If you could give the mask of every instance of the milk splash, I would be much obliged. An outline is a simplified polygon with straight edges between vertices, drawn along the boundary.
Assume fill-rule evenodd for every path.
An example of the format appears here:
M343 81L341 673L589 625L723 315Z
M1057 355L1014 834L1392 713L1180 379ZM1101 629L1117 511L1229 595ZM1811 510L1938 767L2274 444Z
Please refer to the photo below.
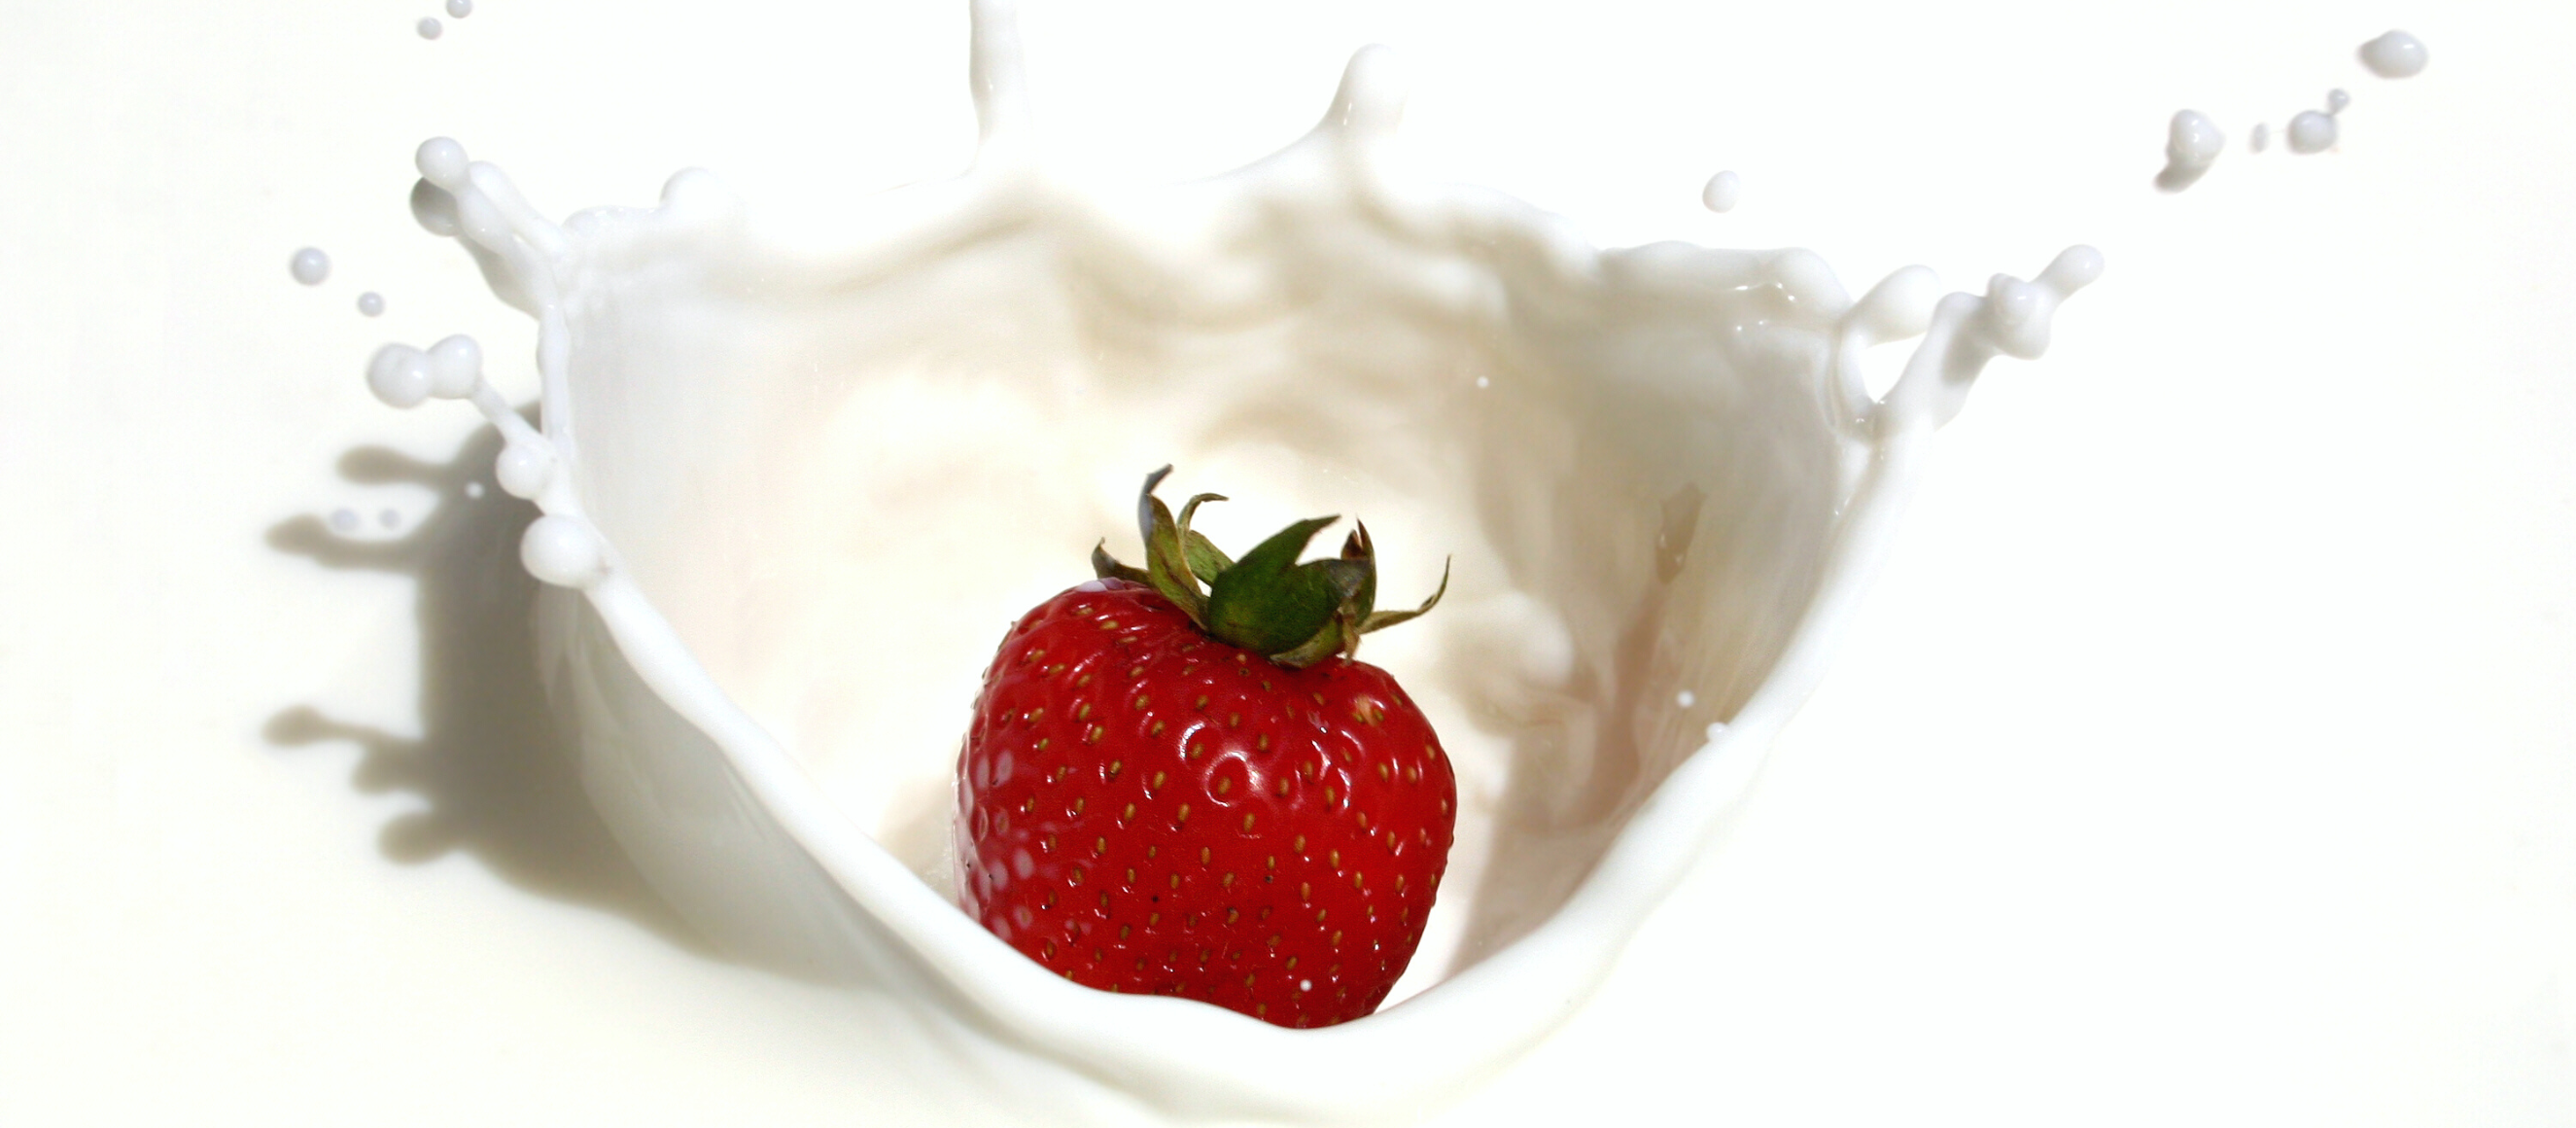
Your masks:
M1899 269L1855 300L1812 252L1718 251L1672 243L1600 252L1551 217L1495 193L1406 181L1387 158L1403 99L1376 47L1357 54L1321 125L1271 158L1211 181L1115 196L1072 191L1036 159L1015 30L1003 3L976 4L971 74L982 139L970 173L888 198L884 236L828 261L766 252L743 236L743 206L706 172L674 175L657 206L544 218L501 171L443 137L419 146L413 216L468 249L498 297L535 317L543 430L525 422L485 376L483 349L467 336L379 348L365 378L387 405L467 401L503 436L497 482L542 511L521 542L522 565L549 586L538 623L542 664L593 802L654 886L710 940L747 960L904 999L935 1043L1002 1077L1032 1054L1067 1067L1049 1076L1186 1120L1351 1123L1414 1115L1488 1077L1569 1017L1744 796L1773 737L1810 690L1884 548L1932 433L1957 413L1988 360L2044 352L2057 306L2101 274L2099 253L2071 246L2029 281L1996 274L1980 293L1943 293L1930 269ZM992 506L1028 547L1091 536L1092 481L1186 453L1194 463L1274 449L1419 520L1472 564L1452 623L1426 626L1420 698L1451 710L1461 783L1460 845L1406 1002L1327 1031L1289 1031L1195 1002L1110 995L1067 984L987 934L894 854L909 817L943 811L956 730L923 705L946 688L885 691L921 725L860 741L862 775L897 761L933 782L920 798L872 778L883 815L864 828L793 753L826 743L761 721L741 696L884 681L835 682L837 652L796 657L797 634L745 635L766 616L836 638L847 605L933 652L959 638L967 682L990 651L986 614L1014 553L933 557L925 574L875 544L858 559L820 542L862 506L893 506L872 483L990 475L959 499ZM1873 345L1920 338L1895 385L1872 398L1859 359ZM1493 730L1463 718L1519 715L1542 699L1580 724L1535 717ZM853 600L883 577L921 576L904 601ZM762 578L760 599L708 560L749 557ZM1587 701L1576 668L1616 692Z
M369 365L367 380L371 391L386 404L405 409L432 398L469 400L504 437L506 445L496 459L495 478L507 493L535 502L548 514L531 525L522 539L522 560L531 574L545 583L569 587L587 587L606 574L606 546L579 519L568 481L558 471L561 461L554 443L527 423L483 376L481 346L468 335L451 335L425 350L398 343L383 345ZM469 186L462 147L438 138L422 146L418 162L426 181L454 193L467 220L466 230L492 236L486 247L505 241L499 227L482 223L491 199Z
M2187 109L2176 113L2168 126L2167 164L2154 180L2159 189L2169 193L2181 191L2201 179L2224 149L2224 135L2212 120L2200 112ZM2346 89L2336 88L2327 91L2324 110L2303 110L2294 115L2282 130L2287 147L2295 154L2312 155L2334 147L2339 137L2339 115L2349 107L2352 98ZM2402 31L2393 30L2362 45L2357 52L2364 65L2382 78L2405 78L2421 72L2428 55L2421 41ZM2257 122L2249 131L2248 149L2259 154L2268 148L2271 132L2267 124Z

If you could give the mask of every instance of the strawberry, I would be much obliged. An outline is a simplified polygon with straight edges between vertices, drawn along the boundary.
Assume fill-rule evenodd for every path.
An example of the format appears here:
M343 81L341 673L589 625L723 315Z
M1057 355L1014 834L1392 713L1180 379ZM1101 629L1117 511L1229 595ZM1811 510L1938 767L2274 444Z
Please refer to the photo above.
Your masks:
M1374 555L1364 525L1351 534L1338 558L1297 563L1306 543L1334 517L1297 522L1233 561L1187 525L1195 509L1217 495L1195 496L1176 519L1153 493L1168 467L1148 477L1138 507L1149 567L1135 570L1094 549L1095 579L1047 599L1013 626L986 673L958 766L957 883L963 909L1014 948L1075 982L1109 991L1173 995L1212 1003L1288 1027L1326 1026L1371 1014L1410 962L1444 871L1455 819L1455 778L1431 726L1389 673L1351 658L1361 635L1430 611L1440 592L1414 611L1374 612Z

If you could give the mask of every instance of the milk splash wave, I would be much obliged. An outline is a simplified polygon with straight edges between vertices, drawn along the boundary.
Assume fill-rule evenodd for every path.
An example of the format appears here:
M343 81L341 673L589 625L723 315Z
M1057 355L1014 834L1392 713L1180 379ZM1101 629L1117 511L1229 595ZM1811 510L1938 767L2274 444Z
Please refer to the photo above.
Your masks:
M868 202L886 221L854 252L773 252L749 237L741 204L705 172L679 173L654 209L592 209L556 225L452 139L420 145L414 216L467 247L500 298L536 317L543 429L528 425L484 375L482 349L467 336L379 349L366 381L391 406L464 399L502 433L498 483L543 511L522 540L522 563L549 586L536 624L549 697L571 731L586 791L646 877L709 939L746 960L902 1000L926 1035L986 1078L1025 1075L1031 1055L1058 1064L1039 1100L1052 1119L1087 1106L1187 1121L1361 1123L1413 1117L1499 1070L1571 1015L1744 796L1773 737L1808 693L1884 550L1928 444L1993 356L2038 357L2059 304L2101 273L2099 253L2070 247L2030 281L1997 274L1981 294L1942 293L1928 268L1897 270L1855 301L1813 253L1716 251L1674 243L1599 252L1555 219L1499 194L1400 178L1389 150L1402 103L1382 48L1360 51L1316 130L1246 170L1170 189L1080 193L1050 178L1034 146L1015 31L1004 3L976 4L970 72L983 136L969 174ZM1062 584L1059 542L1087 551L1142 466L1226 464L1299 494L1325 485L1458 554L1457 614L1382 653L1441 726L1461 774L1460 848L1400 1005L1326 1031L1289 1031L1198 1003L1105 994L1065 983L987 934L927 881L938 860L897 856L913 819L942 816L961 713L929 708L978 671L996 623ZM954 668L914 684L832 647L864 627L920 641L909 665ZM1879 398L1863 386L1862 352L1919 336L1902 376ZM969 518L1024 538L1006 550L959 555L939 539ZM802 758L843 756L865 802L825 791ZM906 505L937 482L944 519Z

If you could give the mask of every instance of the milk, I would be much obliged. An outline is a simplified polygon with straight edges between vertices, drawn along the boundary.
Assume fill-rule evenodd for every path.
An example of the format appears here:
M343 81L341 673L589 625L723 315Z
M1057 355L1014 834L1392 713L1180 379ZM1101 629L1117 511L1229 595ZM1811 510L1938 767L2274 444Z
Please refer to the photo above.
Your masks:
M521 541L521 565L557 590L542 601L539 650L593 801L657 890L737 959L907 998L974 1063L1034 1052L1170 1111L1336 1123L1458 1093L1545 1035L1581 1000L1743 791L1871 572L1931 432L1954 416L1989 359L2041 355L2058 306L2101 274L2098 252L2069 247L2035 275L1945 294L1926 268L1898 269L1855 298L1816 254L1657 245L1601 252L1553 217L1495 193L1410 180L1388 156L1404 100L1383 49L1361 51L1315 131L1235 174L1171 188L1104 190L1058 180L1034 155L1026 84L1006 8L979 3L971 71L982 141L969 174L851 204L862 239L819 250L753 224L749 205L704 171L674 175L657 205L544 217L502 171L444 137L419 145L411 210L424 229L462 242L499 298L536 319L541 430L498 393L470 336L384 345L367 365L367 386L389 406L466 401L502 434L495 480L542 512ZM1381 530L1389 590L1427 590L1444 555L1458 574L1440 613L1371 643L1440 729L1460 776L1459 844L1421 950L1389 1011L1327 1033L1284 1031L1194 1003L1104 995L1056 980L958 914L944 885L948 781L977 674L1012 615L1083 576L1088 546L1122 529L1136 473L1166 460L1239 499L1206 521L1258 528L1287 513L1353 512ZM1919 337L1903 374L1883 397L1862 387L1860 352Z

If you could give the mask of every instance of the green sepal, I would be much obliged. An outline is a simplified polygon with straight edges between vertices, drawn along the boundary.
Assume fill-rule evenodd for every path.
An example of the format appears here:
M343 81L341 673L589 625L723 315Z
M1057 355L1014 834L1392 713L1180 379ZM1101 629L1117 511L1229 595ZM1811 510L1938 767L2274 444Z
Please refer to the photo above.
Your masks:
M1376 575L1373 546L1364 522L1355 519L1353 532L1347 536L1340 554L1343 560L1354 562L1362 568L1363 580L1350 602L1353 624L1365 621L1373 609L1376 592Z
M1147 476L1138 501L1138 520L1147 555L1146 581L1201 627L1207 626L1207 603L1187 565L1182 536L1171 512L1152 491L1172 469L1168 464Z
M1271 657L1295 650L1329 627L1335 613L1356 588L1357 579L1343 561L1316 561L1301 566L1296 560L1315 533L1338 519L1329 516L1296 522L1258 545L1215 579L1209 596L1206 629L1221 640Z
M1229 500L1221 495L1203 493L1193 496L1181 509L1177 521L1182 541L1183 559L1196 579L1212 584L1217 576L1232 566L1232 560L1203 535L1189 527L1196 510L1204 502Z
M1213 585L1215 577L1231 567L1233 562L1202 534L1192 530L1184 533L1184 557L1194 576Z
M1105 551L1105 539L1092 550L1091 561L1097 578L1124 580L1144 585L1151 586L1150 577L1143 571L1120 563Z
M1432 610L1444 595L1450 576L1450 560L1444 560L1444 571L1439 585L1433 594L1417 608L1409 611L1373 612L1366 614L1361 620L1357 628L1359 634L1371 633L1418 617Z
M1324 628L1299 645L1286 651L1267 655L1273 662L1294 669L1302 669L1338 654L1347 657L1356 647L1358 633L1351 625L1351 618L1345 610L1338 609Z

